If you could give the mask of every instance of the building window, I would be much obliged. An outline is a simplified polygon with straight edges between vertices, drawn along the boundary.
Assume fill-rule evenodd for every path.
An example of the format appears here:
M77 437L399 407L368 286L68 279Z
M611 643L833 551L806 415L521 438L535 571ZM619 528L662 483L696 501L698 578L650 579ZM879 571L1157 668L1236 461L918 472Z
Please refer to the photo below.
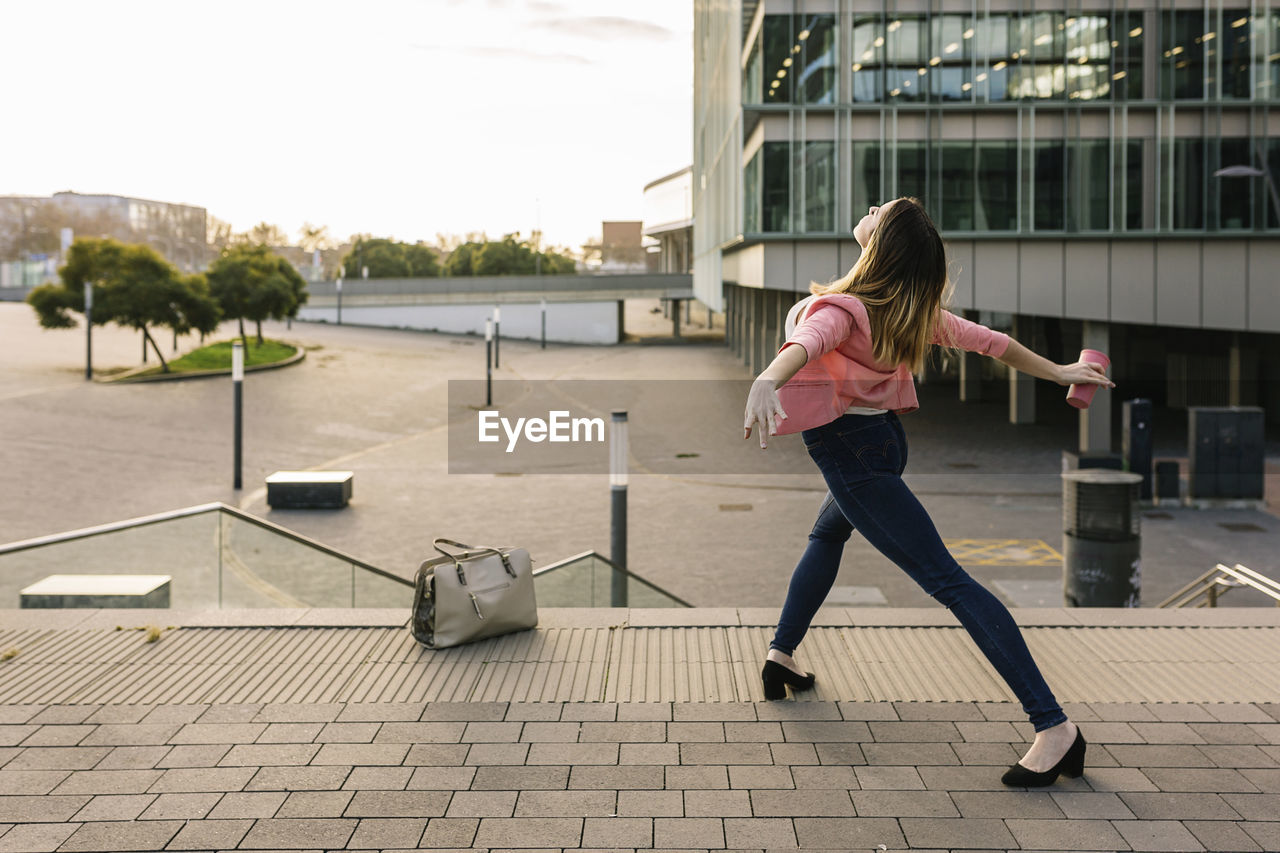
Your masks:
M838 52L835 17L829 14L805 15L765 15L762 29L762 66L760 71L763 102L770 103L833 104L836 99L836 67Z
M1063 230L1065 226L1065 179L1064 146L1061 141L1038 141L1034 143L1033 154L1034 162L1033 185L1034 193L1033 222L1035 230Z
M1211 30L1206 25L1207 17L1203 10L1191 11L1169 11L1163 13L1163 31L1161 64L1163 97L1177 99L1203 99L1205 95L1205 70L1204 35Z
M1173 153L1171 165L1170 188L1172 229L1198 230L1205 228L1204 182L1205 178L1204 163L1204 141L1200 139L1173 139L1172 144Z
M889 21L886 27L887 60L886 83L888 99L895 101L926 101L928 94L928 81L924 79L928 71L929 29L926 19L921 16L898 16Z
M999 102L1009 99L1008 89L1011 64L1016 63L1015 49L1011 47L1011 21L1009 15L994 15L978 19L975 23L974 31L975 50L980 69L975 78L975 86L980 100Z
M1212 40L1220 45L1222 56L1222 97L1246 99L1251 97L1252 49L1251 18L1247 9L1235 10L1223 9L1220 29L1220 35ZM1213 49L1212 42L1209 47L1212 55Z
M747 65L743 75L742 102L746 104L753 104L760 103L764 95L761 77L762 58L761 53L761 39L758 35L749 52Z
M930 83L930 96L938 101L971 101L973 97L973 37L975 33L972 17L965 15L943 14L932 18L931 47L926 75Z
M984 141L976 142L976 214L975 229L987 231L1014 231L1017 227L1017 208L1016 185L1018 172L1017 165L1017 146L1015 141Z
M881 203L880 193L882 161L882 146L878 140L871 142L853 142L852 147L852 215L855 224L872 206Z
M1280 180L1280 138L1273 137L1267 141L1266 157L1271 178L1271 184L1266 184L1266 178L1254 180L1261 180L1264 184L1261 191L1267 193L1268 199L1265 208L1267 212L1265 220L1270 228L1280 227L1280 198L1276 198L1280 191L1275 182ZM1259 150L1262 143L1257 143Z
M1115 152L1116 156L1113 165L1118 186L1124 187L1123 193L1116 193L1115 203L1116 207L1115 220L1118 229L1134 231L1143 229L1143 140L1117 141Z
M1253 227L1253 214L1258 196L1264 196L1268 194L1265 178L1247 177L1223 177L1213 179L1211 198L1215 198L1217 210L1217 227L1223 229L1248 229ZM1216 169L1236 165L1257 165L1256 155L1251 150L1251 140L1244 138L1218 139L1219 154Z
M1130 100L1139 100L1143 98L1143 55L1144 33L1143 13L1139 10L1116 11L1115 36L1111 43L1114 50L1115 63L1112 74L1113 90L1118 98L1124 98Z
M937 143L940 169L938 185L938 204L933 212L941 230L970 231L974 230L974 146L972 142L947 142Z
M1066 76L1068 99L1093 100L1108 98L1111 93L1111 75L1112 43L1110 35L1110 22L1106 17L1082 15L1068 18L1064 21L1066 38Z
M760 170L762 158L761 153L758 149L744 167L743 178L743 197L744 201L743 222L743 233L756 233L760 231L761 219Z
M1068 150L1068 162L1067 173L1070 185L1067 207L1068 229L1075 231L1088 231L1109 230L1111 201L1110 184L1110 144L1107 140L1095 139L1073 140Z
M783 142L763 142L761 154L762 162L761 184L762 188L762 231L767 232L787 232L791 230L790 207L791 179L792 170L790 153L791 143Z
M1020 17L1011 31L1018 60L1017 66L1011 65L1008 93L1010 99L1062 99L1066 93L1065 54L1065 15L1055 12L1043 12Z
M913 197L920 200L922 204L928 204L928 177L927 144L923 142L901 142L896 147L897 169L896 193L891 197ZM880 203L892 199L883 199Z
M795 74L790 73L795 63L794 57L798 55L800 46L793 42L792 27L792 15L765 15L762 27L763 51L762 81L764 103L791 103L794 99L793 94Z
M835 15L811 15L795 16L794 26L798 27L797 40L800 44L800 70L797 82L801 104L833 104L836 99L836 87L838 54Z
M1280 58L1272 55L1267 60L1269 67L1269 77L1264 71L1260 76L1260 87L1267 87L1265 93L1259 93L1270 99L1280 98ZM1280 48L1280 10L1271 13L1272 26L1270 44ZM1273 167L1273 175L1276 173Z
M880 100L883 89L883 83L881 70L884 62L885 42L882 19L878 16L872 17L858 17L853 20L851 54L853 58L852 72L853 102L876 102Z
M811 232L831 232L835 230L836 188L835 143L828 141L807 142L804 147L805 200L804 205L805 215L804 230Z

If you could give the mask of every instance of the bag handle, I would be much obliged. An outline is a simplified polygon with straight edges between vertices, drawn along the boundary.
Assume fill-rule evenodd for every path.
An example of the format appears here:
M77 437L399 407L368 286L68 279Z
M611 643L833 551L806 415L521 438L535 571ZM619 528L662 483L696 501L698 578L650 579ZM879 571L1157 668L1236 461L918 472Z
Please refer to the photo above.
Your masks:
M508 574L513 578L517 577L506 552L500 548L484 546L471 546L438 536L433 541L433 547L441 554L450 559L454 563L460 584L465 586L467 582L461 561L485 554L492 553L498 556ZM463 549L463 553L455 554L441 547L441 543L458 548Z

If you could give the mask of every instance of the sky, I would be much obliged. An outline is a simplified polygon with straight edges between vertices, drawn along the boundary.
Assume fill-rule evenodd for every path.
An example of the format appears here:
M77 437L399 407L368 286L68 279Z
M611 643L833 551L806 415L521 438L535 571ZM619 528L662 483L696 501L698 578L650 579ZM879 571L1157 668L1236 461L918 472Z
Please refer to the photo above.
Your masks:
M0 195L49 195L60 190L121 195L198 205L241 232L264 220L295 237L304 222L327 226L335 239L362 232L409 242L435 240L437 234L543 232L543 245L576 247L599 234L601 220L641 220L643 185L692 163L692 0L352 0L181 2L0 0L0 78L5 81L6 130L0 137Z

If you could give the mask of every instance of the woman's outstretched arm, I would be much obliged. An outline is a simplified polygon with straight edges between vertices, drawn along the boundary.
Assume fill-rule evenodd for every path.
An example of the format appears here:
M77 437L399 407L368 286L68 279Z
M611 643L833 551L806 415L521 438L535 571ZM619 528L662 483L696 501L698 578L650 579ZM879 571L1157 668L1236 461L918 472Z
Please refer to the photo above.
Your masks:
M1031 351L1011 337L1005 351L997 360L1020 372L1036 377L1052 381L1060 385L1069 385L1075 383L1092 383L1114 388L1115 384L1106 375L1105 371L1095 365L1085 362L1078 362L1064 365L1055 363Z
M753 383L746 406L744 425L744 440L749 438L753 425L758 423L761 448L767 448L767 436L775 433L778 417L785 418L786 414L781 405L776 391L807 363L808 355L804 346L797 344L790 346L785 345Z

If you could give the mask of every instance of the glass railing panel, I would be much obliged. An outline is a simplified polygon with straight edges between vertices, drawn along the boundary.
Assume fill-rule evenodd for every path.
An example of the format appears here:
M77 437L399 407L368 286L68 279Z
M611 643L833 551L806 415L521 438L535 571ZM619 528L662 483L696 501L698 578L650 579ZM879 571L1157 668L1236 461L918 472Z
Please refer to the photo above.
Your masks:
M219 564L218 557L219 511L209 511L201 514L49 544L0 555L0 608L20 608L20 590L52 575L170 575L170 607L174 609L216 609L219 605Z
M414 587L386 577L374 572L355 567L354 572L353 590L354 598L349 606L360 608L382 608L403 609L407 621L413 603Z
M413 586L355 564L348 559L295 540L277 531L224 512L223 521L221 580L224 607L306 607L329 608L367 607L409 608L412 602Z
M535 576L535 593L539 607L610 607L610 599L608 565L592 554L562 564L550 570Z
M661 608L690 606L678 598L636 577L614 568L612 564L595 553L590 553L549 567L538 574L534 583L539 607L612 607L612 588L615 575L625 578L626 606Z
M230 514L222 513L221 566L221 606L225 608L296 607L350 607L353 596L353 568L350 562L315 549Z

